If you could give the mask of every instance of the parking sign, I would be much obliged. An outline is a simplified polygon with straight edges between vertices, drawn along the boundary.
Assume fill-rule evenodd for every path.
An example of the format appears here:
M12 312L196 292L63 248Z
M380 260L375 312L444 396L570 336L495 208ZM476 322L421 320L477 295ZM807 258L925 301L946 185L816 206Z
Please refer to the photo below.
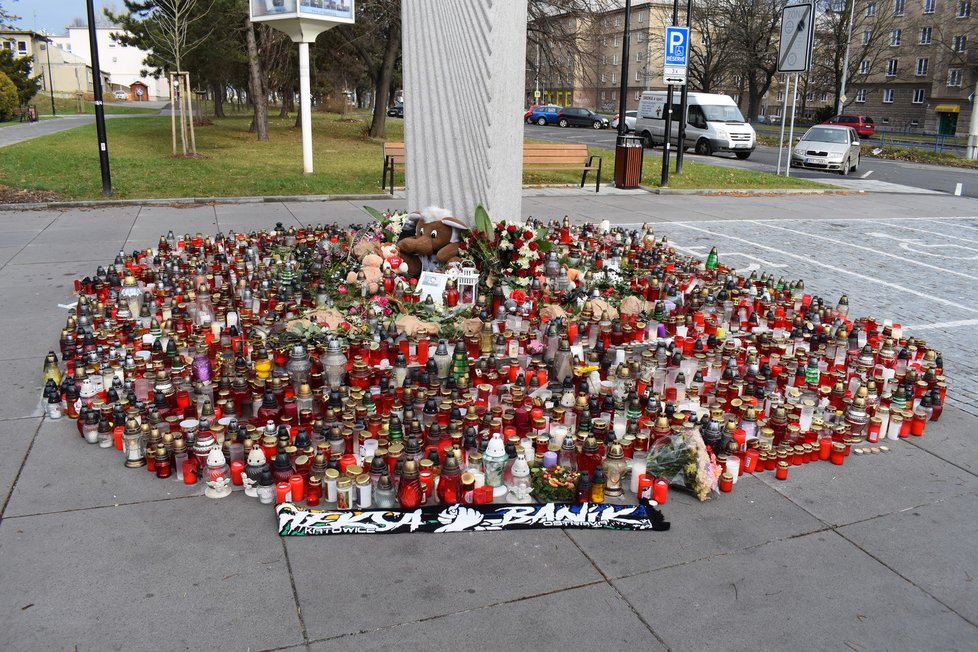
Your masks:
M686 85L688 58L689 36L689 28L682 26L667 26L665 30L665 41L663 77L664 83L668 85Z

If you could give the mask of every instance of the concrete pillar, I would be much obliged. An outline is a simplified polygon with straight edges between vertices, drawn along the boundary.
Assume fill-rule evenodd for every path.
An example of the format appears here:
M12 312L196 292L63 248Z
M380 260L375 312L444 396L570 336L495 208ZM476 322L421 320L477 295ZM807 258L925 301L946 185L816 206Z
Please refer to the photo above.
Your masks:
M523 114L527 12L526 0L404 0L402 6L405 143L405 176L409 211L435 205L451 210L457 217L471 221L476 205L483 204L495 221L521 218Z

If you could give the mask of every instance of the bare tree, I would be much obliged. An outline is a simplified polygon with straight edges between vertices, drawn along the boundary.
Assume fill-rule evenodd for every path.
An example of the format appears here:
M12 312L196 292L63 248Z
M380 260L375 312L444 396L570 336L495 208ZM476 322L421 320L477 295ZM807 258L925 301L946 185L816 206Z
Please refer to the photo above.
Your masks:
M748 106L747 115L750 120L757 116L763 97L767 92L777 71L777 51L781 9L785 4L784 0L720 0L719 12L729 26L730 45L734 59L734 71L740 78L747 92Z
M693 3L691 21L691 44L689 55L688 75L692 86L704 92L710 92L722 89L730 80L735 61L734 48L730 36L731 32L728 17L724 11L724 0L699 0Z

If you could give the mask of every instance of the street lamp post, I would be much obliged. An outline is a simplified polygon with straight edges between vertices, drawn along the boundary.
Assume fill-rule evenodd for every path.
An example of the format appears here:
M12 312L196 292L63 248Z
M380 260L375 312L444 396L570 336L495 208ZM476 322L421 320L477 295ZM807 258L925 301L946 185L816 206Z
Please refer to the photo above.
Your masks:
M48 84L52 110L52 115L56 116L56 112L54 96L54 88L53 90L54 81L50 57L50 49L52 42L51 40L46 38L46 42L45 49L47 58L48 76Z
M853 16L855 8L853 3L842 1L846 4L842 5L848 9L848 16L847 37L843 65L840 94L837 99L837 114L842 114L844 107L844 103L846 92L850 51L850 45L852 36Z

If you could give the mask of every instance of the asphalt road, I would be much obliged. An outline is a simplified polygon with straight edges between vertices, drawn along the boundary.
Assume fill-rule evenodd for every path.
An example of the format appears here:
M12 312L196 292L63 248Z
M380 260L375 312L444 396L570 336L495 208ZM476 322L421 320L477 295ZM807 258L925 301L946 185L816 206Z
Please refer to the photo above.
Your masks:
M857 171L850 177L856 179L868 179L954 194L956 184L962 183L962 196L978 197L978 170L973 170L876 159L864 156ZM616 137L615 130L597 130L582 128L541 127L536 125L524 125L525 137L562 142L573 142L614 149ZM770 172L776 172L778 160L778 148L759 147L747 161L740 161L729 155L722 154L709 157L696 155L691 150L685 153L687 159L724 166ZM837 180L838 174L792 169L792 176L828 181ZM871 146L865 145L862 152L868 152Z

